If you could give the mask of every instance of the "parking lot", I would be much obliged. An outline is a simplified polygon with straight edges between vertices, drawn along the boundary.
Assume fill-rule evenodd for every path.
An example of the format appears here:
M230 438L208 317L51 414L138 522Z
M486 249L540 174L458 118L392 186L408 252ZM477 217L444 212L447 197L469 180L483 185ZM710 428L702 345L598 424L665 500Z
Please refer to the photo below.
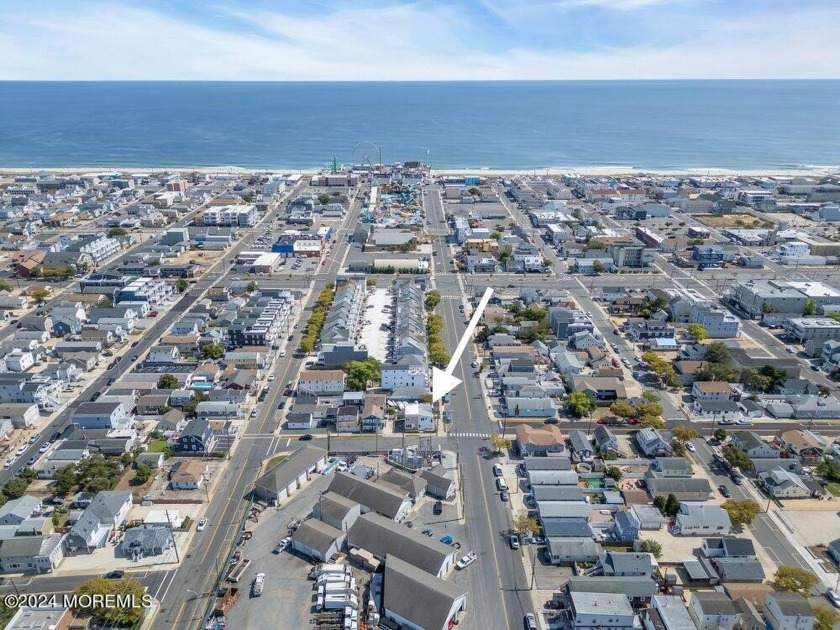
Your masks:
M368 296L367 307L364 312L365 322L361 334L360 343L368 349L369 355L383 362L387 359L390 331L384 327L390 325L392 321L391 315L383 309L391 304L391 296L384 287L371 292Z

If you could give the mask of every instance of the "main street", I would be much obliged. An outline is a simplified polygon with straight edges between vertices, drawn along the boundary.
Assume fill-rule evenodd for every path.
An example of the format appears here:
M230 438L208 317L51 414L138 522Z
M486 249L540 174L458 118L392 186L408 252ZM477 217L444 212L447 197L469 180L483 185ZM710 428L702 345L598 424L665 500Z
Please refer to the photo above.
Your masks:
M473 628L520 627L525 613L532 611L528 579L523 566L521 554L530 551L527 545L518 550L511 550L506 535L512 528L512 517L507 503L501 501L491 469L493 462L482 455L490 444L486 437L466 437L461 434L482 436L498 430L498 424L491 420L478 378L469 365L477 359L470 344L454 370L454 375L464 383L453 391L446 409L452 413L451 436L445 440L458 457L465 520L467 548L478 552L480 566L488 566L472 573L470 600L477 603L471 609ZM448 272L449 253L442 238L435 241L434 286L443 296L437 308L444 320L444 337L448 348L454 349L466 329L464 314L459 311L462 292L457 276ZM435 228L446 227L443 209L436 187L431 187L425 198L427 218ZM519 488L511 488L511 492L518 492Z
M160 610L153 627L161 629L198 627L214 600L218 577L225 567L232 547L241 530L247 496L268 454L270 440L250 438L273 434L277 426L276 411L286 382L295 378L302 365L303 358L295 358L291 352L285 357L279 357L273 372L276 376L260 409L257 418L249 422L249 428L241 435L224 472L211 491L212 499L206 514L208 526L204 533L196 534L191 548L182 551L183 559L170 588L163 596ZM352 202L348 213L334 237L333 253L310 284L312 290L302 308L300 321L305 323L308 308L314 303L321 288L335 281L347 250L346 233L354 228L359 215L360 198Z

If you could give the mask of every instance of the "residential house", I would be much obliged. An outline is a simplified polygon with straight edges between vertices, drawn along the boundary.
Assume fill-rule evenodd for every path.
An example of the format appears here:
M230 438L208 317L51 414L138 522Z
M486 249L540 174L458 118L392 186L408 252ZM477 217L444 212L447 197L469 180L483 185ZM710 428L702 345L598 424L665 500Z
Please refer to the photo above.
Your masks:
M567 451L562 433L556 425L546 425L538 427L522 424L516 427L517 445L521 456L529 456L555 454L561 454Z
M617 576L638 576L651 577L656 571L658 566L652 554L648 553L606 551L599 554L599 559L598 561L604 576L612 577Z
M704 400L694 400L692 408L693 413L698 419L710 420L714 422L720 421L729 423L733 423L743 418L744 415L738 403L731 400L716 401Z
M628 397L624 384L616 378L612 377L602 377L580 376L572 376L571 383L571 390L577 392L584 392L600 406L608 406L613 402L617 400L623 400Z
M613 525L610 531L611 538L617 541L626 542L630 542L638 539L641 527L641 523L634 513L630 511L620 511L615 514Z
M724 557L716 559L713 563L715 568L720 578L720 582L725 584L732 583L762 583L766 577L761 564L756 558L744 557Z
M600 592L596 593L572 591L569 595L569 614L571 622L571 627L578 629L590 628L595 629L603 628L632 629L639 627L639 622L627 596L621 592Z
M815 627L816 618L814 610L808 600L798 593L778 592L773 591L765 596L764 605L764 611L769 630L811 630Z
M72 527L66 539L66 547L71 553L79 551L91 552L95 549L105 546L111 533L119 529L124 522L132 504L131 492L115 491L100 491L90 502L79 519Z
M681 501L707 501L711 495L712 491L710 483L705 477L690 478L680 477L665 477L660 473L649 469L644 475L648 491L652 497L674 495Z
M305 370L300 373L297 385L298 391L302 393L313 395L338 395L342 394L345 388L346 380L346 374L341 370Z
M732 400L734 396L734 391L731 385L725 382L717 381L695 381L692 386L692 395L695 401L725 401Z
M431 432L436 430L437 422L430 404L426 403L409 403L405 406L404 419L404 426L406 431L410 431Z
M673 535L694 536L726 535L730 533L732 525L728 513L717 505L697 503L687 503L680 503L680 509L676 515L672 531Z
M689 612L698 630L734 630L739 618L738 609L733 601L724 593L713 591L694 591L691 595L691 600L689 606Z
M175 450L179 451L185 454L205 454L213 452L217 443L217 439L208 420L197 418L189 422L175 444Z
M669 456L673 450L670 443L670 435L657 429L651 427L647 427L640 430L635 437L636 442L643 454L649 457Z
M121 402L83 402L72 412L71 419L72 424L77 427L87 429L104 428L122 430L132 428L134 424L134 416L129 413Z
M773 458L778 458L781 450L776 446L766 442L756 433L752 431L739 431L732 434L730 440L732 444L747 454L750 459Z
M173 541L172 533L168 527L157 525L146 525L142 526L129 528L123 535L120 547L125 557L135 560L160 555L172 547Z
M382 431L385 427L385 408L386 398L384 394L366 394L364 400L364 405L361 412L360 424L362 432L377 432Z
M569 441L571 449L578 460L585 461L590 461L594 458L595 452L592 443L585 432L580 430L573 430L569 432Z
M447 476L446 470L443 466L439 464L430 469L423 469L418 474L426 483L426 492L433 497L443 500L451 499L455 494L456 489L454 481Z
M658 473L663 477L689 478L693 476L693 468L690 462L684 457L658 457L650 464L649 469Z
M64 557L64 535L56 533L47 535L35 535L17 536L0 542L0 569L5 573L43 573L50 572L58 568Z
M704 538L701 544L701 550L704 556L708 558L756 558L755 548L752 540L748 538L740 538L732 536L716 537Z
M208 466L205 462L197 460L178 462L169 475L170 488L174 490L196 490L200 488L206 479Z
M789 430L782 430L778 433L775 441L782 449L783 453L789 457L794 457L803 462L808 463L818 463L822 458L826 449L826 445L823 439L822 439L810 431L798 429L793 429Z
M769 494L775 498L784 498L788 499L803 498L809 498L813 493L798 474L779 468L775 468L759 476L761 481Z
M618 454L620 451L617 437L606 427L602 425L597 425L594 432L594 440L597 451L602 454L607 453L611 453Z

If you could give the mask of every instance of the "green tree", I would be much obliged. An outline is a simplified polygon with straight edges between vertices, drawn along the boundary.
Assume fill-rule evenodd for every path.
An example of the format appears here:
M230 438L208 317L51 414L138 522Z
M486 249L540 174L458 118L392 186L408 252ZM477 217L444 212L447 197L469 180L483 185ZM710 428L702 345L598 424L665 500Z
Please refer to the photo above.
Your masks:
M816 469L817 473L827 480L834 482L840 482L840 467L831 457L826 457L817 465Z
M431 290L426 293L424 300L424 304L427 311L433 311L437 306L440 302L441 298L440 292L436 290Z
M349 361L344 364L342 368L347 376L346 386L350 390L357 391L366 390L369 383L379 381L381 374L381 362L370 356L369 358L362 361Z
M489 238L490 238L497 241L501 239L504 235L500 232L498 231L494 231L490 233Z
M756 517L760 511L760 507L758 503L752 499L739 500L733 499L729 499L720 506L729 514L731 522L736 525L749 525Z
M151 477L152 473L151 467L145 464L140 464L136 469L135 474L135 478L138 483L145 483Z
M510 449L512 445L512 441L506 438L500 434L492 433L489 437L492 448L494 453L499 453L505 450Z
M704 356L704 360L709 363L716 363L725 365L729 364L731 357L729 350L723 342L712 342L706 346L706 350Z
M653 428L659 430L664 429L666 425L665 421L661 418L656 416L641 416L639 426L642 428Z
M779 313L778 308L768 302L764 302L761 307L761 312L764 314Z
M832 630L837 628L840 623L840 614L836 611L829 608L823 605L814 606L815 619L814 630Z
M249 282L247 286L247 290L249 293L253 293L259 290L259 284L255 281L253 280Z
M167 373L162 375L158 380L157 385L157 389L163 389L167 390L178 389L180 386L178 379L172 374Z
M730 465L745 470L750 470L753 466L752 462L746 453L733 445L727 443L721 450L723 456Z
M757 370L753 368L746 368L741 373L739 381L743 384L751 391L756 392L766 392L770 391L772 384L771 380L769 377L762 374Z
M117 580L110 580L97 577L88 580L75 589L74 594L80 597L79 602L98 604L87 607L78 607L76 612L92 616L94 621L101 626L114 627L129 627L137 625L143 617L145 610L142 606L145 588L141 583L134 579L128 577ZM116 606L108 605L107 596L122 596L125 600L132 602L134 606ZM102 598L95 598L94 595L106 596Z
M178 292L182 293L188 288L189 284L187 280L180 278L175 282L175 286Z
M635 410L632 405L625 400L617 400L612 403L609 409L612 414L618 417L625 419L634 416Z
M196 391L190 399L183 405L182 410L185 415L190 416L195 415L196 409L199 403L208 400L208 396L204 392Z
M571 392L566 400L566 406L571 414L577 417L581 417L595 409L595 402L583 392Z
M475 187L470 187L467 192L471 195L474 196L480 196L480 194L481 194L479 189Z
M768 364L764 366L760 369L760 374L768 379L769 379L769 385L765 391L773 391L778 386L784 383L788 378L787 372L784 370Z
M513 252L512 248L510 246L506 246L501 248L498 255L499 259L502 264L505 264L512 258Z
M530 536L538 534L540 530L540 526L536 519L528 516L527 514L521 514L513 519L512 530L522 538L526 538Z
M718 442L722 442L726 439L727 435L727 431L722 428L718 428L713 431L713 436Z
M23 479L15 477L5 483L2 489L2 493L9 499L18 499L24 495L29 484Z
M671 516L676 515L679 510L680 506L680 502L674 494L669 494L665 502L665 509L664 511L666 515Z
M805 302L803 306L803 316L814 316L817 312L817 304L815 300L808 298Z
M607 468L605 473L607 477L611 478L617 482L623 477L622 472L620 468L616 466L611 466Z
M330 199L329 194L325 192L323 192L318 195L317 199L318 201L321 205L325 205L329 203Z
M55 490L58 495L66 495L73 491L77 485L77 479L78 479L75 465L68 465L58 470L55 474Z
M42 302L47 300L50 295L50 293L46 288L42 287L32 287L28 292L30 297L37 302Z
M644 539L641 544L641 550L652 555L657 559L661 558L663 550L661 543L651 539Z
M225 347L219 343L212 343L201 346L202 357L206 359L220 359L224 357L225 353Z
M784 592L794 592L798 593L804 597L809 597L812 589L818 583L819 579L815 574L808 570L797 567L789 566L781 566L778 569L771 584L777 591Z
M690 427L685 425L680 425L673 428L672 431L672 436L678 440L684 443L689 441L698 437L697 431Z
M709 335L706 327L700 324L696 323L690 323L687 327L687 331L694 341L699 342L707 339Z
M603 273L606 269L605 264L600 260L595 260L592 265L593 273L598 274Z
M666 503L666 498L661 495L657 495L653 500L653 505L662 512L665 513Z
M126 229L118 227L113 227L108 230L107 235L112 238L120 236L124 236L128 235L128 231Z
M10 284L7 280L3 279L0 279L0 291L11 292L12 288Z

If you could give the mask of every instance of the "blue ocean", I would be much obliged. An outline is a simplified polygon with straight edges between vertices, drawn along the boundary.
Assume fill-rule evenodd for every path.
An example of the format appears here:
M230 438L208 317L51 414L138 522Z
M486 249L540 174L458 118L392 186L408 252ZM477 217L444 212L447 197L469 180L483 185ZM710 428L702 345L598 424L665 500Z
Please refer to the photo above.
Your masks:
M422 160L437 168L490 168L537 169L553 167L620 166L654 169L713 168L767 169L840 164L840 81L614 81L606 82L326 82L298 83L252 82L0 82L0 167L95 166L99 167L232 166L259 168L315 168L335 160L342 165L365 159L387 161Z

